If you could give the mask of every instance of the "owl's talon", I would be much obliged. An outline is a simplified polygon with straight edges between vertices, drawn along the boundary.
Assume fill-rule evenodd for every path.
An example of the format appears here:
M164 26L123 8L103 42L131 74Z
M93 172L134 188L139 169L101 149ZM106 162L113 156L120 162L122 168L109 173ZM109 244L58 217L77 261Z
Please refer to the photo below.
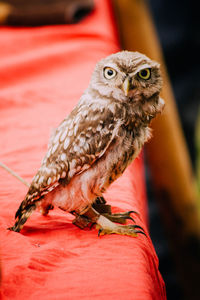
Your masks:
M126 217L126 220L132 220L134 224L135 222L135 221L132 217L128 216L130 217Z
M119 213L115 213L111 215L122 217L130 217L132 213L133 214L137 214L135 215L139 216L139 213L136 211L130 210L132 211L123 212Z
M129 216L132 212L133 213L139 216L139 213L136 211L133 210L126 212Z
M135 222L135 220L129 215L135 211L129 211L127 212L118 213L114 213L112 214L106 213L102 214L111 221L114 222L122 224L126 224L127 219L128 220L131 220L134 224Z
M142 230L144 233L144 230L141 226L137 225L132 225L135 229L138 228Z
M98 231L98 237L100 237L100 236L105 234L101 232L103 232L103 229L101 227Z
M147 236L144 231L138 230L136 230L135 233L138 234L139 233L145 235L147 238Z
M139 229L141 230L136 230L136 233L140 233L146 236L147 238L147 236L144 230L141 226L137 225L133 225L134 229Z

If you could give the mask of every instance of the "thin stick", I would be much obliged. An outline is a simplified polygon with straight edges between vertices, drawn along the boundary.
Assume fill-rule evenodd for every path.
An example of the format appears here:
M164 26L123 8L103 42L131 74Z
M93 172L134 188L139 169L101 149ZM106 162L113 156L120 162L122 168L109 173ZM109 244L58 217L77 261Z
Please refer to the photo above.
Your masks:
M13 176L15 177L25 185L28 187L30 187L30 184L25 180L21 177L15 172L8 167L4 164L0 162L0 167L2 167L4 169Z

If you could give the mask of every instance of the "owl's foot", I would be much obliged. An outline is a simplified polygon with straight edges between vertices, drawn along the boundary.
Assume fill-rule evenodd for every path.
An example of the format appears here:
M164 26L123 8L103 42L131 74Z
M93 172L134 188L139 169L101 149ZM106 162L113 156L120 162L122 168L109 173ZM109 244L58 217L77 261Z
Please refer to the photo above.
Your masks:
M102 197L97 197L95 201L92 206L96 211L103 215L111 221L114 222L122 224L126 224L126 222L128 219L133 221L135 223L134 219L131 216L132 213L138 214L137 212L133 211L124 212L120 213L112 213L111 210L111 206L106 204L106 200Z
M122 224L125 224L128 219L132 220L135 223L134 219L129 215L132 213L137 213L134 211L127 211L129 212L115 213L117 214L107 213L103 213L102 215L111 221L114 222ZM76 212L71 212L72 214L76 216L76 217L72 222L73 224L82 229L83 229L91 225L91 227L95 224L92 219L85 215L81 215L74 213ZM101 212L97 211L98 212L100 213Z
M138 225L119 225L110 220L107 216L101 214L92 207L91 207L82 215L80 215L73 211L72 214L76 216L75 220L72 223L82 229L86 227L90 224L95 224L97 225L97 229L99 229L98 235L113 234L127 235L131 236L136 237L138 233L140 233L146 235L142 227ZM114 218L123 217L121 216L125 217L124 220L132 218L129 216L132 211L129 212L120 214L114 214Z
M118 225L112 222L103 216L101 214L100 216L96 222L97 226L96 226L98 230L99 228L98 236L99 236L107 234L115 234L126 235L134 237L136 237L138 233L144 234L146 237L146 235L143 228L141 226L137 225Z

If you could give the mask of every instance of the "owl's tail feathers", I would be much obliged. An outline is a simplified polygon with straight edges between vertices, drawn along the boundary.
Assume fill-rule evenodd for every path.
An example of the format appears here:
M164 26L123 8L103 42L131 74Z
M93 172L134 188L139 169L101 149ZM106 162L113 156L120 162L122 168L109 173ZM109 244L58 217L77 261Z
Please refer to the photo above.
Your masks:
M7 229L12 231L19 232L20 232L23 227L23 226L27 220L36 208L36 204L33 204L33 203L29 205L24 207L24 202L22 202L18 210L17 211L15 216L16 220L15 225L12 227L11 227Z

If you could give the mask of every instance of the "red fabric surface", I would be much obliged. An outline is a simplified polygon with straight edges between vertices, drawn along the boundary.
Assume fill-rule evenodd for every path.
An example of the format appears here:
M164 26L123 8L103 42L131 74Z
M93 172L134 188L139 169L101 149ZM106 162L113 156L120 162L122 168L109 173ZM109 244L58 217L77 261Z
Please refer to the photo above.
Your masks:
M15 213L27 190L26 186L19 182L5 171L0 168L0 235L0 253L2 269L2 283L1 290L3 299L136 299L166 299L164 283L158 270L158 260L150 239L141 234L136 238L115 235L105 236L98 238L96 230L80 230L71 224L72 216L58 209L53 209L47 217L41 216L37 211L30 217L21 233L11 232L5 229L13 224ZM97 1L96 10L88 17L78 25L53 26L37 28L0 28L0 160L6 164L30 182L40 164L47 147L50 131L54 129L78 101L79 97L87 86L95 64L99 59L119 50L113 18L108 0ZM112 206L114 211L137 210L141 217L135 216L136 224L143 226L148 235L147 222L147 211L142 160L141 155L109 189L105 197Z

